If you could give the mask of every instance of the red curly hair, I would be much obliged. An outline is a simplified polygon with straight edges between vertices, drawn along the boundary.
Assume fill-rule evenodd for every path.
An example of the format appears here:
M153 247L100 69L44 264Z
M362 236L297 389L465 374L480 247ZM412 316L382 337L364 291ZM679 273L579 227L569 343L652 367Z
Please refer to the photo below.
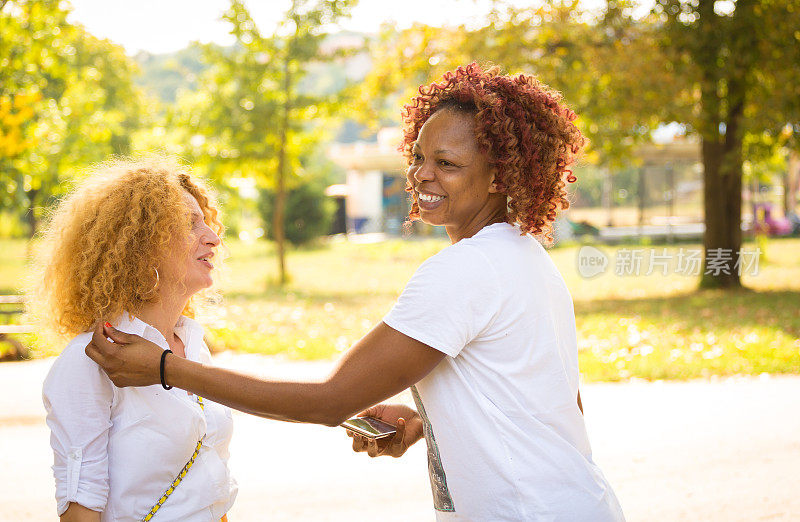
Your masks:
M425 122L438 110L446 108L474 115L477 141L482 150L488 152L490 165L497 170L496 181L508 198L508 222L518 223L523 234L543 234L552 240L552 225L558 208L567 209L566 182L575 182L576 178L568 168L587 141L573 122L578 116L561 102L561 95L529 75L500 75L497 66L484 71L476 62L444 74L442 81L419 87L419 94L403 109L404 137L400 149L411 164L412 149ZM419 205L414 201L409 215L410 220L419 219Z

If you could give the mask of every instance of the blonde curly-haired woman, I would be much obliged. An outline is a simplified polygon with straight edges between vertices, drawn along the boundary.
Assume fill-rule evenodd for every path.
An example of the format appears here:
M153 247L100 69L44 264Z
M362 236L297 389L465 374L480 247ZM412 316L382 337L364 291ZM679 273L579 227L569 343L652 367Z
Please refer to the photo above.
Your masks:
M227 465L232 427L231 410L178 389L166 389L161 386L118 389L84 352L94 325L102 318L114 318L115 328L142 336L174 354L198 362L211 361L202 327L191 318L196 294L212 286L213 259L223 228L215 201L203 184L191 175L188 169L167 157L136 161L116 160L101 165L59 204L43 237L38 285L32 298L37 315L56 332L72 339L53 365L42 387L54 458L57 510L62 521L137 521L144 520L219 521L230 508L238 491Z

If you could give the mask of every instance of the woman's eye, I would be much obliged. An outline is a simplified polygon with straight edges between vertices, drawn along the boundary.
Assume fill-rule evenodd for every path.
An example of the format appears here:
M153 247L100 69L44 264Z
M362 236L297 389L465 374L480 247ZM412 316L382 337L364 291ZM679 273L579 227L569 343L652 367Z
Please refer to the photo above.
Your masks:
M421 155L417 153L413 153L412 156L412 163L418 163L422 161L422 157Z
M445 167L453 166L454 164L446 160L440 160L439 164Z

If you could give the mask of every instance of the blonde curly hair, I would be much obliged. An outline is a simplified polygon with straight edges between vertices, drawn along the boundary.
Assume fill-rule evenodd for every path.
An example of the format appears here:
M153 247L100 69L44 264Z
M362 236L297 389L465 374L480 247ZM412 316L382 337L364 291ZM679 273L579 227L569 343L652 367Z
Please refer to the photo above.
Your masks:
M197 200L207 225L221 238L224 229L215 197L204 183L191 175L190 169L173 158L160 156L137 160L114 159L95 166L57 206L44 230L37 249L35 277L30 292L29 309L44 326L60 335L73 336L91 329L100 320L119 318L124 311L137 315L144 305L158 300L160 280L156 269L160 262L182 245L188 257L190 244L178 240L187 236L192 222L183 196L186 191ZM184 315L194 316L194 295L187 304Z

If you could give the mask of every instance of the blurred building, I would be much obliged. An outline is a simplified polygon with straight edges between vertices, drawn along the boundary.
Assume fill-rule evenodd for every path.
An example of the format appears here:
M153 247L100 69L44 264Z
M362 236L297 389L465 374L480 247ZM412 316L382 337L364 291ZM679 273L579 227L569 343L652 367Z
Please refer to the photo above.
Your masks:
M405 188L405 162L398 148L402 134L399 127L381 129L377 135L377 141L372 142L336 143L329 148L329 157L347 171L345 184L329 187L328 194L334 197L344 197L345 203L346 228L348 233L367 233L382 232L398 236L408 213L408 203Z

